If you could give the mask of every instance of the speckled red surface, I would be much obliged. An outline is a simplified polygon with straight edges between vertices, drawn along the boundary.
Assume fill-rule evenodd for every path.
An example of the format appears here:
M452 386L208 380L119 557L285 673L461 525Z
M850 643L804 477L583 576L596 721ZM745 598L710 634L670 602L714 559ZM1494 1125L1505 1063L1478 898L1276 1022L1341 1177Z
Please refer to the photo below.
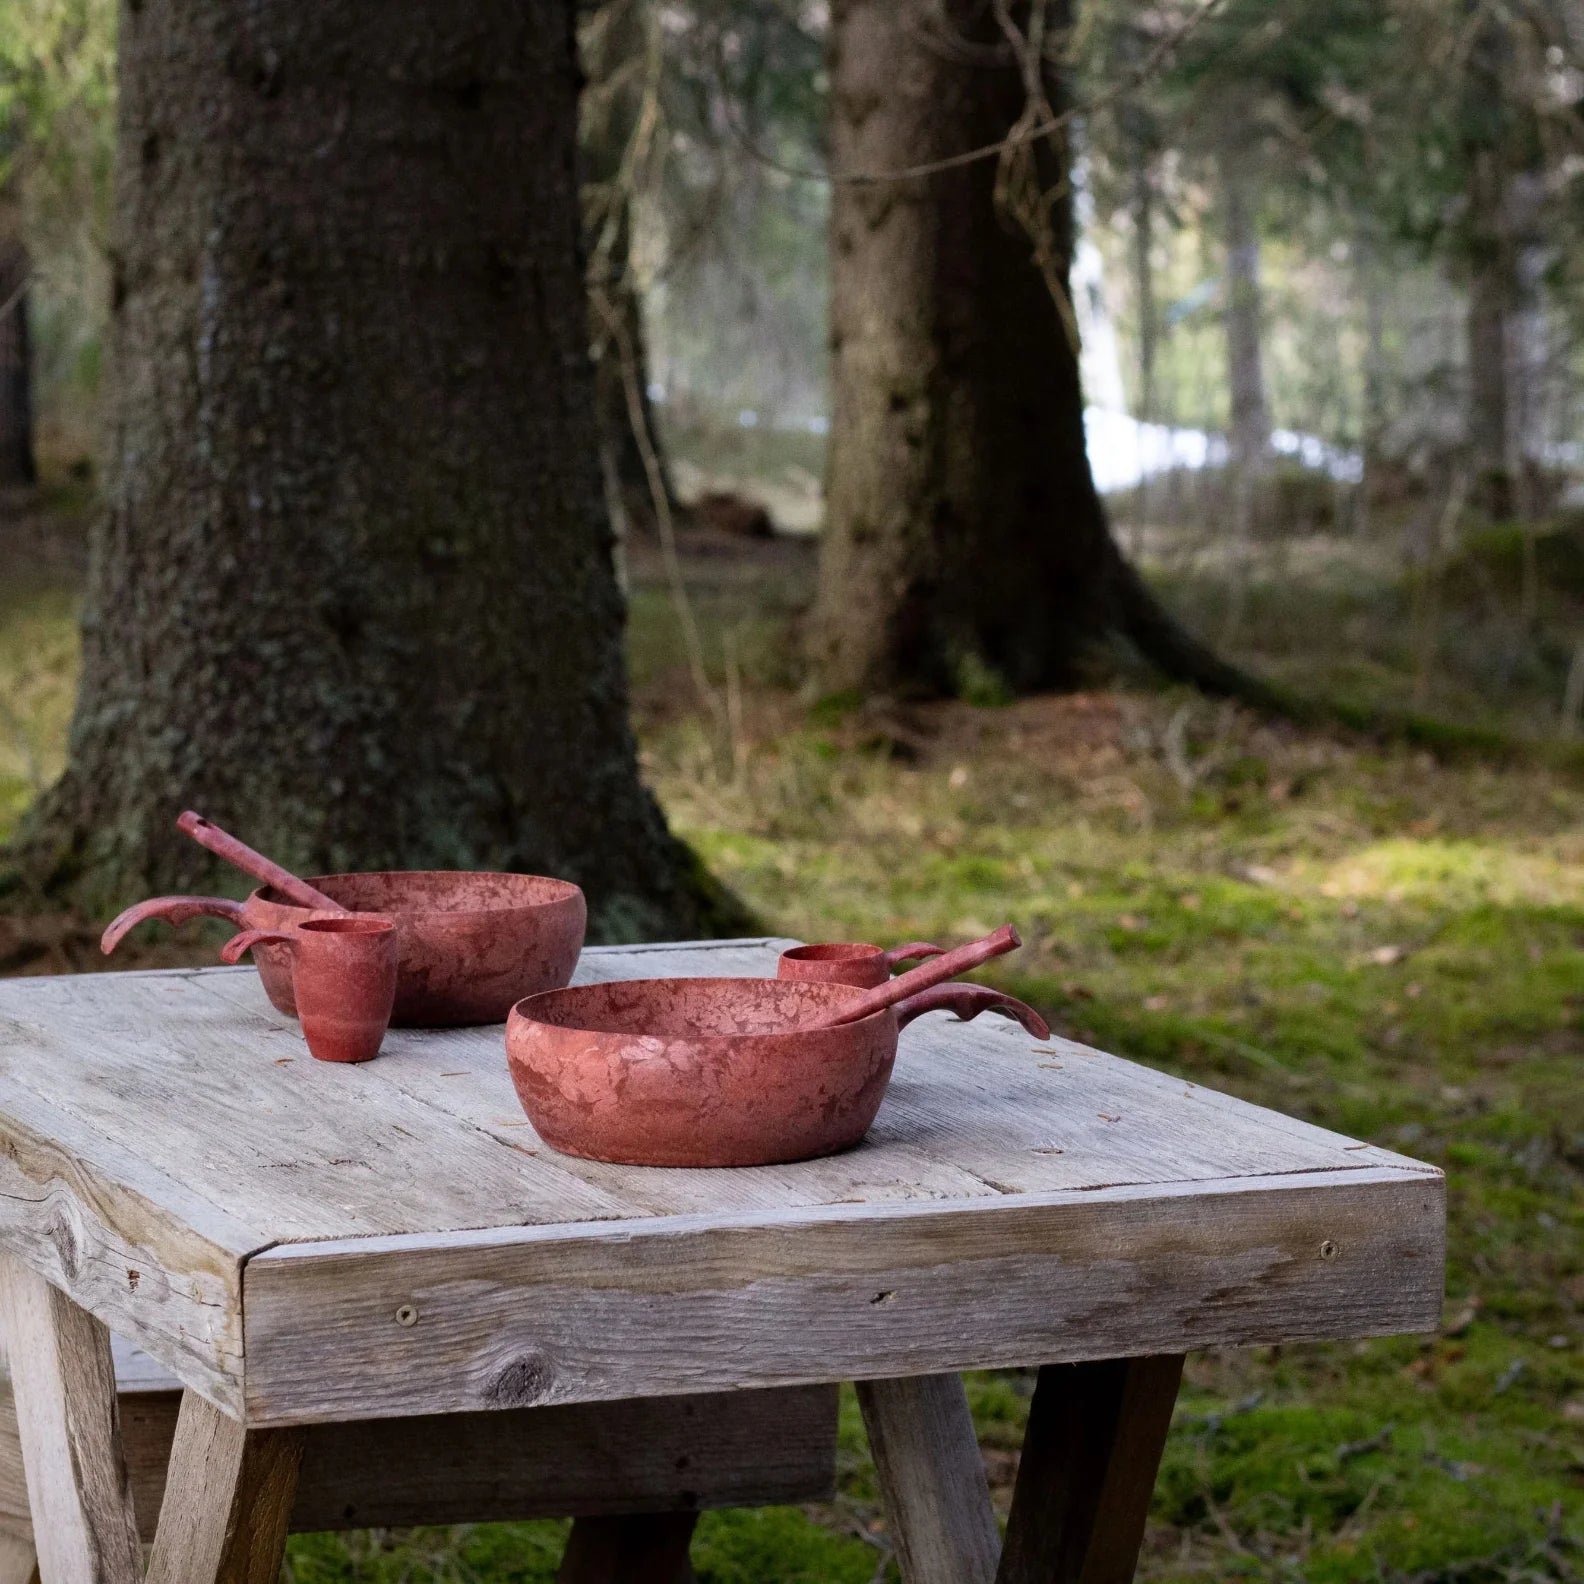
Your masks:
M678 978L622 981L565 989L528 998L513 1008L505 1036L512 1078L526 1112L547 1144L565 1153L626 1164L706 1167L772 1164L833 1153L858 1143L874 1120L891 1075L901 1026L924 1011L947 1009L969 1017L981 1010L1012 1010L1044 1030L1037 1014L997 992L974 986L940 986L855 1022L822 1028L810 1027L863 993L850 986L776 979Z
M586 932L586 904L581 890L570 882L544 877L490 872L412 871L310 877L310 883L350 910L388 915L396 924L398 976L393 1026L448 1027L501 1022L521 997L568 984ZM310 911L286 902L263 887L241 904L221 898L175 897L153 899L123 913L104 933L104 948L111 951L128 929L152 917L176 924L201 915L225 917L247 929L285 930L310 916ZM285 1014L296 1016L289 963L282 945L262 945L256 955L260 976L271 1002Z

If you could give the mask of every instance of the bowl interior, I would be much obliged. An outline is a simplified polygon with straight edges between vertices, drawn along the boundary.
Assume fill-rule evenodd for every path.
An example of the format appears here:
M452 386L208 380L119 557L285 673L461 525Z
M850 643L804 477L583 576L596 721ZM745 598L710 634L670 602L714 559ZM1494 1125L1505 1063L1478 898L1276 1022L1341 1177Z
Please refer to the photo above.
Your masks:
M792 948L782 954L785 958L801 962L836 962L843 963L866 962L884 955L880 948L872 945L860 943L824 943Z
M351 910L389 914L468 912L532 908L556 903L576 894L578 888L570 882L543 876L482 871L392 871L311 877L309 882ZM262 894L269 901L291 905L267 887Z
M805 1027L821 1015L865 993L851 986L827 983L745 978L674 978L620 981L567 988L534 996L517 1005L518 1014L533 1021L581 1031L682 1037L784 1034Z

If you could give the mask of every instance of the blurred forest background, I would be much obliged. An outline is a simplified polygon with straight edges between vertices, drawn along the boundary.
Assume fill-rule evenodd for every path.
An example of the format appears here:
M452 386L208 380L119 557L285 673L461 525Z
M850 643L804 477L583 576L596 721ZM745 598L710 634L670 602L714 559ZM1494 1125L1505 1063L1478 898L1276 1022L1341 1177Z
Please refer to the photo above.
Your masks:
M1028 102L966 158L902 140L878 166L853 163L864 117L832 85L877 0L610 0L581 7L584 244L604 502L615 526L639 764L673 827L766 925L814 940L969 936L1012 916L1029 944L998 976L1074 1035L1439 1163L1451 1173L1452 1265L1446 1323L1438 1337L1191 1358L1147 1544L1144 1577L1495 1584L1584 1578L1584 975L1584 2L1560 0L1085 0L1077 8L991 5L1034 41ZM852 660L820 544L859 509L842 443L883 456L832 352L833 274L845 220L971 164L1081 355L1089 462L1119 548L1175 620L1217 656L1101 635L1068 675L968 646L941 665ZM116 128L116 9L111 0L7 0L0 12L0 840L62 771L75 689L85 529L100 501ZM711 1516L695 1550L701 1580L885 1579L890 1562L860 1426L848 1404L841 1499L829 1508ZM296 1580L550 1579L559 1529L535 1525L293 1541ZM0 916L0 972L90 969L98 921L71 900L18 889ZM1029 1386L998 1374L971 1387L993 1485L1004 1510ZM997 45L945 33L930 48L963 70ZM1070 264L1042 229L1053 206L1077 217ZM873 421L951 425L909 395ZM1059 194L1023 154L1060 142ZM141 961L206 960L165 937Z

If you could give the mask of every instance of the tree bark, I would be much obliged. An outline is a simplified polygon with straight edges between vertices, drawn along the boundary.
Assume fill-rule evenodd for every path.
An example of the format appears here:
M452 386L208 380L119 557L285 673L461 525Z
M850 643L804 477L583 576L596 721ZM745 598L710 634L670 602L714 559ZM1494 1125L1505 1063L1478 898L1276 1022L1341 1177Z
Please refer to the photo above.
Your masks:
M1159 315L1156 300L1153 252L1155 227L1155 186L1149 151L1140 141L1133 142L1130 153L1133 162L1131 207L1133 227L1131 254L1137 327L1138 390L1137 415L1144 422L1155 422L1157 413L1156 370L1159 330Z
M34 438L28 280L31 266L27 251L13 224L15 217L9 206L0 201L0 486L29 485L37 481Z
M633 171L628 157L639 125L648 40L645 0L606 0L593 9L584 30L584 63L590 79L584 93L582 135L584 207L590 263L590 332L596 372L596 406L606 498L618 525L652 526L658 509L644 451L652 453L666 509L677 509L675 488L650 393L650 371L642 296L631 270Z
M1503 221L1504 195L1497 153L1485 149L1474 157L1471 175L1470 275L1466 327L1469 376L1468 443L1476 503L1494 518L1511 515L1514 496L1510 448L1509 377L1509 318L1514 292L1511 250Z
M809 632L820 685L831 691L969 693L986 684L1023 691L1072 683L1097 639L1120 629L1174 673L1239 690L1247 682L1178 630L1115 548L1087 462L1077 348L1051 280L1034 264L1031 238L998 212L994 158L902 180L851 180L949 158L1004 140L1026 105L1024 81L984 0L837 0L831 18L831 165L836 174L831 225L831 341L834 402L819 590ZM1065 141L1059 135L1029 144L1048 205L1049 274L1064 289L1074 241ZM1057 108L1065 102L1064 85L1046 63L1044 91ZM1069 9L1051 6L1051 26L1069 25Z
M17 854L23 876L98 911L152 890L192 889L216 879L206 855L172 829L177 810L194 805L300 872L397 867L489 867L557 873L584 884L599 934L632 937L709 928L720 901L640 785L630 729L609 524L601 509L579 233L574 5L482 0L459 13L415 0L126 0L121 9L108 509L94 536L84 622L83 676L65 775L28 820Z
M1256 226L1257 187L1249 171L1247 151L1227 150L1219 160L1224 211L1226 263L1225 313L1231 417L1231 450L1234 467L1256 472L1268 453L1271 426L1263 372L1259 238Z

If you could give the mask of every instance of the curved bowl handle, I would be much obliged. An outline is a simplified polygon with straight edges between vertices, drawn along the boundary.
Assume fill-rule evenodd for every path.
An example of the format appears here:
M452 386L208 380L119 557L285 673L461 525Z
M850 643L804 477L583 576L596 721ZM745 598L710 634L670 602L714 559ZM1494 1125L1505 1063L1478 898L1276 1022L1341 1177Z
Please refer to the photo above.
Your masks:
M885 951L884 956L888 968L894 969L902 962L944 955L944 949L928 943L914 942Z
M290 946L294 944L294 936L287 932L264 930L246 930L230 939L221 949L220 956L225 963L235 965L244 953L257 945L275 943Z
M984 986L949 983L927 988L902 1001L896 1008L899 1029L922 1014L942 1010L951 1011L962 1021L971 1020L982 1012L995 1012L1018 1021L1026 1031L1042 1040L1050 1038L1049 1025L1031 1006L1009 995Z
M109 955L130 930L147 920L158 919L175 926L198 917L211 916L226 919L239 927L243 926L243 904L226 898L183 895L173 895L146 900L123 911L106 928L101 938L101 951Z

